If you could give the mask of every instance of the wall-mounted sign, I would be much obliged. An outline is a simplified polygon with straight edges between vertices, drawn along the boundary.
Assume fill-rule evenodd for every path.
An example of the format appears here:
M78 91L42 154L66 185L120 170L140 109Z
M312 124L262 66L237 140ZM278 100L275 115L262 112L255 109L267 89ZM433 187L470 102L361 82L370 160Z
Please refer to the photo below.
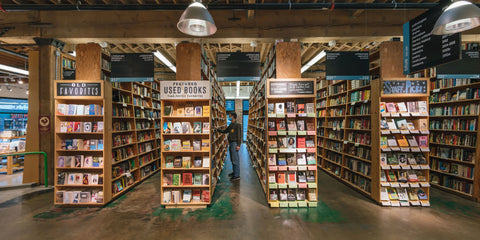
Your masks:
M315 81L311 80L294 81L290 81L286 80L284 81L270 81L269 84L269 94L272 95L280 95L284 96L293 95L310 95L314 94L315 88Z
M122 54L111 54L111 82L150 82L154 80L154 57L153 53L126 53Z
M235 100L226 100L226 110L227 112L231 111L235 111Z
M69 83L61 82L57 82L56 84L57 96L93 96L98 97L102 96L102 87L100 82L93 83L89 82L81 83L83 82L73 82Z
M437 78L463 78L476 79L480 78L480 55L479 51L471 51L464 50L462 53L462 59L460 60L438 66L436 69Z
M260 61L260 52L218 52L217 55L217 81L259 81L261 76Z
M403 34L404 74L415 72L428 68L459 59L460 58L461 38L459 33L450 35L432 35L431 32L436 21L443 11L443 7L445 7L445 3L450 3L450 1L446 1L434 7L403 25Z
M44 116L39 116L39 133L43 134L46 133L50 133L50 128L51 124L50 120L50 116L46 115L42 115Z
M427 80L406 80L404 81L384 81L383 84L383 94L426 94L428 88L427 84L428 84Z
M370 79L369 66L369 52L364 51L340 51L336 52L326 52L326 80L366 80Z
M210 99L211 95L211 86L209 81L160 81L161 100L168 99Z

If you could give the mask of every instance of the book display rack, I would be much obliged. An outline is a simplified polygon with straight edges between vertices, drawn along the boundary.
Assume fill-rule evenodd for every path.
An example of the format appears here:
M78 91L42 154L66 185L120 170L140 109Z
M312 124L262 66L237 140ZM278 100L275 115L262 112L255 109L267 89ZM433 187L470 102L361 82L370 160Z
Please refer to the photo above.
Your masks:
M267 198L271 207L317 207L317 172L315 138L316 140L315 87L315 79L268 79L266 83L267 97L266 101L267 111L267 133L268 157L266 169L266 174L268 178L267 191ZM300 91L298 93L290 92L293 88Z
M265 80L263 79L255 84L249 99L249 112L247 142L247 148L252 164L256 171L265 195L267 191L266 187L267 181L266 177L267 175L266 170L267 166L266 145L266 107Z
M429 124L431 149L430 154L430 183L434 186L447 191L469 199L474 199L478 200L480 196L480 174L479 167L476 165L480 155L478 139L479 139L480 87L480 81L477 79L432 79L430 83L430 120Z
M111 126L111 115L106 113L111 112L111 87L110 83L102 81L66 81L57 80L55 84L55 165L55 205L74 206L82 205L91 206L100 206L109 202L112 198L111 189L111 167L110 158L112 134L104 126ZM78 93L76 97L69 93Z

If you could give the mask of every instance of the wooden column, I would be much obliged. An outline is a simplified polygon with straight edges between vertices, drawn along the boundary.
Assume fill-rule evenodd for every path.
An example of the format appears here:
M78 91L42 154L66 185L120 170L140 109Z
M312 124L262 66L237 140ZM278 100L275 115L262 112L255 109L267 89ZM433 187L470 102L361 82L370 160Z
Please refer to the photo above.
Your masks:
M403 78L407 77L403 74L403 43L398 41L390 41L381 43L380 48L380 78Z
M89 43L87 44L78 44L76 47L76 80L100 80L102 75L101 64L101 56L102 50L99 44L93 43Z
M200 44L196 43L181 43L176 46L176 65L177 71L176 76L176 80L201 80L201 48Z
M48 179L50 184L53 184L54 160L54 104L53 95L55 72L55 53L57 49L55 46L62 46L64 44L54 39L36 39L40 51L31 53L32 59L29 60L29 105L27 133L26 151L42 151L47 153L48 161ZM43 156L35 156L30 163L30 157L26 157L23 181L25 183L30 183L35 182L44 183L44 165ZM48 116L50 119L50 133L39 133L38 125L40 116Z
M282 42L277 44L275 48L276 54L276 78L280 79L285 78L301 78L301 48L299 42Z

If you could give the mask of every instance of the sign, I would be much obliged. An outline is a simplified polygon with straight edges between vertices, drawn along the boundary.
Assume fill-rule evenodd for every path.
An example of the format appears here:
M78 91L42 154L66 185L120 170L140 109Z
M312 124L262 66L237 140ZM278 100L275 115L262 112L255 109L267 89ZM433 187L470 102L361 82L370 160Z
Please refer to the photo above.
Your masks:
M4 98L0 98L0 113L28 113L28 100L26 99L14 99Z
M243 111L249 111L249 100L243 100Z
M304 81L270 81L269 84L269 94L272 95L278 95L282 96L291 95L310 95L314 94L315 86L315 81L311 80L306 80Z
M40 116L39 117L39 133L41 134L50 133L50 116L46 115Z
M260 52L217 52L217 81L260 81L261 74L260 63Z
M407 80L405 81L384 81L383 84L383 94L426 94L427 92L427 80Z
M446 3L450 4L450 1L446 1L429 10L403 25L403 34L404 74L407 74L435 66L452 61L460 59L461 38L459 33L450 35L432 35L431 32L436 21L443 11Z
M210 99L211 95L211 86L209 81L160 81L161 98L162 100L179 99Z
M111 54L111 82L152 82L154 79L154 57L153 53L126 53L122 54Z
M72 83L57 82L56 85L57 92L57 96L93 96L98 97L102 96L102 87L100 82L93 83L89 82L81 83L83 82L70 82Z
M63 80L75 80L76 76L76 71L74 70L63 70L62 76L63 74Z
M326 80L366 80L370 79L369 66L369 52L365 51L341 51L337 52L326 52Z
M464 79L467 78L472 79L476 79L480 78L480 55L479 51L471 51L463 50L461 56L462 56L461 60L456 61L449 63L441 65L436 68L437 78L460 78Z
M226 100L226 110L227 112L231 111L235 111L235 100Z

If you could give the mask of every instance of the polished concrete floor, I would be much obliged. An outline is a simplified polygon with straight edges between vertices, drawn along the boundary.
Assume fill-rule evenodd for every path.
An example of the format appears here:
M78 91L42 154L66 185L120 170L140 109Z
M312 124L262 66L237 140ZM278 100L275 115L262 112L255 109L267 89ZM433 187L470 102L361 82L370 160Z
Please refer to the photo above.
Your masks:
M8 175L5 173L1 173L0 176L0 187L5 187L9 186L22 185L23 179L23 171L17 171L10 175Z
M226 175L231 171L231 164L227 165L222 174L222 179L215 193L212 206L206 209L189 210L183 209L165 209L160 206L160 175L156 174L119 199L103 208L88 208L84 209L60 208L53 206L53 195L52 191L24 199L20 197L0 203L0 222L2 239L175 239L276 239L400 239L404 240L421 239L479 239L480 229L480 204L433 189L430 208L382 208L319 170L319 207L310 209L273 209L268 207L254 170L250 166L246 150L244 145L241 152L241 182L230 183Z

